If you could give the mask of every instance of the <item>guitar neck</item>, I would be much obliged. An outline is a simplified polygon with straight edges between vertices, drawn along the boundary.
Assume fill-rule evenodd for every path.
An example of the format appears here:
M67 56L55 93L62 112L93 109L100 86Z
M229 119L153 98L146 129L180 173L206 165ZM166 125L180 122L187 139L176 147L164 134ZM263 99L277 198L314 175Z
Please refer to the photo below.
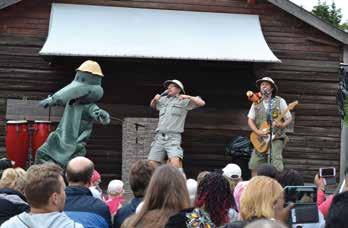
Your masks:
M276 121L279 121L284 118L284 117L288 111L293 110L293 108L299 103L297 100L289 104L284 112L282 112L280 116L276 118L275 122Z

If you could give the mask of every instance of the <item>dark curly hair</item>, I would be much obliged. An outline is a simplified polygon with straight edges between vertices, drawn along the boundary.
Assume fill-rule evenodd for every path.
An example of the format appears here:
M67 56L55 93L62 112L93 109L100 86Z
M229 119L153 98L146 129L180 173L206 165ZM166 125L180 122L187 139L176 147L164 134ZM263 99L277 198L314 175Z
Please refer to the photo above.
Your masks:
M276 168L272 165L268 164L261 164L263 165L259 165L256 169L257 176L266 176L271 178L276 179L277 175L278 177L278 172Z
M276 179L278 180L278 182L283 186L281 187L292 186L303 186L304 184L304 180L302 175L297 171L293 169L286 169L278 175Z
M233 197L231 193L229 182L226 179L221 172L211 172L205 176L203 180L199 183L197 191L197 195L195 203L195 207L202 207L209 214L211 219L216 226L220 226L225 224L229 222L228 215L228 210L232 207L233 201Z

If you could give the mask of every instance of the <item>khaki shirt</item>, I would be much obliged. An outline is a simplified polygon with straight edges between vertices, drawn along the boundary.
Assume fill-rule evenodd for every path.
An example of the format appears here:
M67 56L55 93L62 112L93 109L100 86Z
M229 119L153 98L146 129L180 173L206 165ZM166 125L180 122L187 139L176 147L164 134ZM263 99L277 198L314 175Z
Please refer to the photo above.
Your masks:
M185 99L181 100L177 97L172 97L162 96L158 102L157 101L156 107L159 112L159 119L158 126L155 132L168 133L182 133L184 130L184 125L187 113L190 110L192 110L198 107L196 104L189 99Z

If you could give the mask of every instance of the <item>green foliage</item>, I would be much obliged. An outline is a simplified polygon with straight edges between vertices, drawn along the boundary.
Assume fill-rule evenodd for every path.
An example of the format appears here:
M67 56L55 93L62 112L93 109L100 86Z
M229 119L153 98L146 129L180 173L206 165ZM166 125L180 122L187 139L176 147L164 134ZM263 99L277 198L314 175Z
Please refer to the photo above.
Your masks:
M326 1L324 0L323 2L320 0L318 0L318 1L317 5L313 7L312 12L315 15L331 24L336 27L343 30L348 28L348 24L346 23L341 24L342 16L343 16L340 8L337 8L337 7L334 1L332 1L331 5L328 5Z
M339 25L339 28L344 31L348 32L348 21L346 21L346 22Z

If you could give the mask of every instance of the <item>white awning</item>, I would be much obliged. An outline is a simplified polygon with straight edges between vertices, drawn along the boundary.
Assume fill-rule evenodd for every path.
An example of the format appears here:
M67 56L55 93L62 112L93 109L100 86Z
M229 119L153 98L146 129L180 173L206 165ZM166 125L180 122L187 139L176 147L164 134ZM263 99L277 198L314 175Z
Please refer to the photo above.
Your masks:
M250 62L280 62L267 45L262 32L258 15L252 15L183 11L114 7L68 4L52 4L49 32L46 42L40 52L41 55L56 56L80 56L99 57L179 59L237 61Z

